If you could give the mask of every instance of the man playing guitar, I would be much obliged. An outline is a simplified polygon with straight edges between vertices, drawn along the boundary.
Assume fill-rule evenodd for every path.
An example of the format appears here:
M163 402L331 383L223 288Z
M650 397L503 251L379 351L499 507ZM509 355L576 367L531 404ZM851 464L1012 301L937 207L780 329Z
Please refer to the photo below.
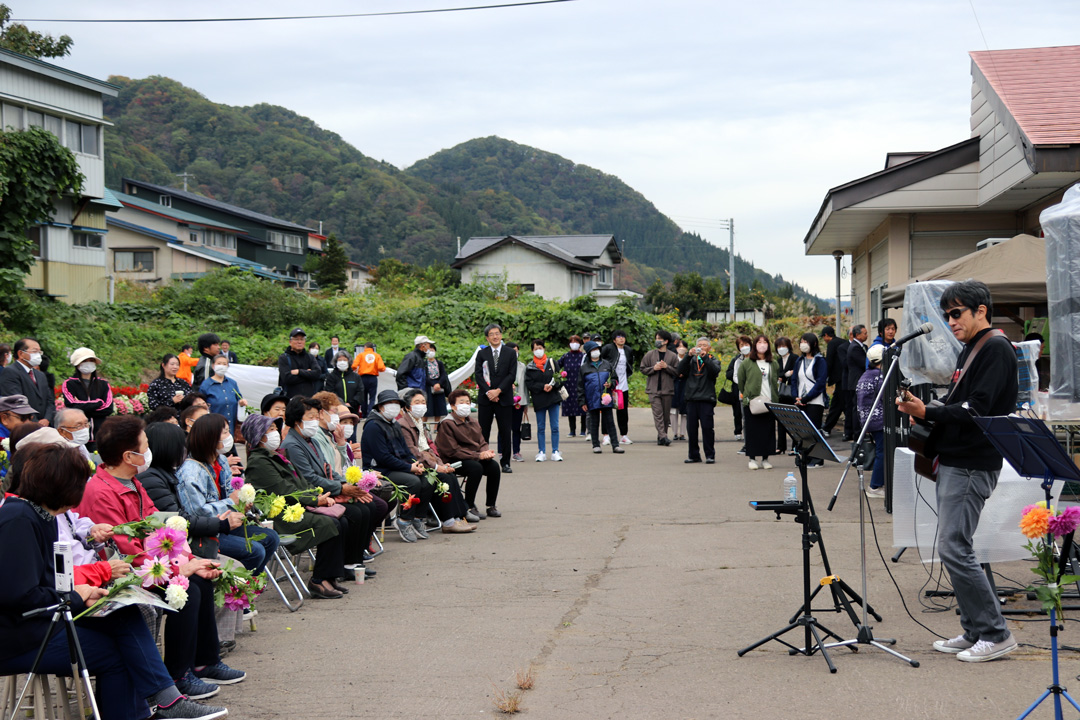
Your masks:
M971 280L948 286L939 302L954 336L966 345L959 356L947 399L941 407L928 406L910 393L896 403L899 411L935 424L932 441L939 465L936 489L938 512L938 550L955 592L963 633L953 639L934 642L936 651L956 654L961 661L980 662L997 659L1016 649L1017 643L1007 628L998 600L976 558L972 541L985 502L996 486L1003 460L972 419L973 414L981 416L1005 415L1014 411L1018 389L1016 352L1000 330L990 329L993 307L989 290L983 282Z

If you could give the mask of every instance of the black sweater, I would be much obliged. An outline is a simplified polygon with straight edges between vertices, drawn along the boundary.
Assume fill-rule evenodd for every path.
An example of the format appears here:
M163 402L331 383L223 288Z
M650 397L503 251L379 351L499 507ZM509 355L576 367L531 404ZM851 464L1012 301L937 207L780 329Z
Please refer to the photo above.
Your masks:
M934 445L942 465L967 469L992 471L1001 469L1003 459L972 419L971 413L962 406L966 403L975 414L982 416L996 416L1009 414L1015 410L1018 388L1017 361L1014 348L1006 338L990 338L983 346L966 372L967 376L956 389L944 407L927 407L926 419L937 424L934 434ZM962 368L975 344L989 329L978 332L959 355L956 366L957 371Z

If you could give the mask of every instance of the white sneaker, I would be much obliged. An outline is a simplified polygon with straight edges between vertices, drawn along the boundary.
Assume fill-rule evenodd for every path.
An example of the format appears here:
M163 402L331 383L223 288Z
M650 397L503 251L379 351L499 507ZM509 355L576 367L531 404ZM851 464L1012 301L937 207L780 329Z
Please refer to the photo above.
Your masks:
M601 445L604 446L608 446L611 444L609 435L604 435L602 439L602 441Z
M536 455L535 460L537 462L542 462L546 461L546 456L545 452L541 451Z
M751 458L748 462L748 466L750 470L757 470L761 467L757 461Z
M869 498L885 498L885 493L884 488L875 488L867 487L865 490L865 495Z
M554 461L559 462L563 461L563 457L559 451L553 451L551 456L551 460Z
M767 460L763 460L761 463L761 468L766 470L770 470L773 469L773 465Z
M982 640L978 641L970 648L957 653L957 659L966 662L984 662L997 659L1017 649L1018 645L1014 637L1010 634L1006 639L998 643L994 643Z
M626 445L633 444L633 442L625 435L620 438L620 443Z

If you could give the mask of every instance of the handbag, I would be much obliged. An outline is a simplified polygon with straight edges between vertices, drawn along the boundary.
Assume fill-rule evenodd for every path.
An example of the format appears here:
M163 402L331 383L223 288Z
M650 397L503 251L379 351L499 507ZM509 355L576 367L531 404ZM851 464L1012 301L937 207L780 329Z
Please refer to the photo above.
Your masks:
M778 387L778 402L784 404L794 404L795 400L794 396L791 391L791 384L780 380Z
M758 396L750 400L749 407L751 414L758 415L767 413L769 410L766 405L766 401L762 397Z
M562 402L568 400L569 394L565 386L561 385L558 389L559 396Z
M723 404L734 405L739 399L737 393L732 389L722 387L718 394L718 401Z
M337 503L335 505L327 507L315 506L311 506L304 508L308 511L335 518L340 518L345 512L343 504Z
M622 410L626 408L626 392L616 389L614 390L615 402L616 409Z
M528 416L528 412L526 407L523 414L523 420L520 429L520 440L528 441L532 439L532 424L527 420Z

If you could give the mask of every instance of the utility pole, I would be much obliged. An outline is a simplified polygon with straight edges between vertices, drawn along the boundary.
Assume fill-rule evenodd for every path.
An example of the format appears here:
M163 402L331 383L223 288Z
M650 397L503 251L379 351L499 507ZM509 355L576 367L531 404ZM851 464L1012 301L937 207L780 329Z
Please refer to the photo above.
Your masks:
M836 261L836 319L835 323L836 337L841 337L841 282L842 260L845 252L836 249L832 254Z
M185 171L186 172L177 174L175 175L183 179L183 189L186 193L188 190L188 179L196 177L192 174Z
M734 322L735 318L735 265L734 242L734 221L732 217L728 219L719 221L722 230L726 227L729 231L729 322Z

